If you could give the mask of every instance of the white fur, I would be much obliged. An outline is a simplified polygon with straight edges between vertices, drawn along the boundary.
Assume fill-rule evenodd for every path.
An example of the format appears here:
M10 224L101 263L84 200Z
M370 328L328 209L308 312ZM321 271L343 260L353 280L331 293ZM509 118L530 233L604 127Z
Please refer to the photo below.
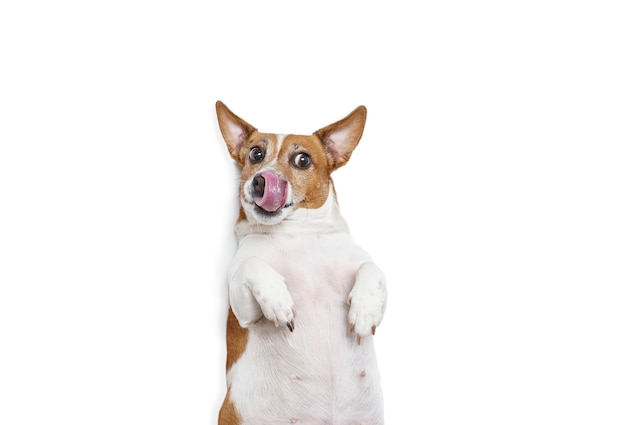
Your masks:
M293 302L282 276L278 273L263 260L256 256L245 258L234 272L231 282L239 282L230 286L230 296L233 312L242 326L246 327L255 322L264 316L276 325L289 323L293 318Z
M290 208L284 210L285 214L277 224L271 225L265 224L257 218L257 222L246 221L238 223L235 230L239 241L245 236L251 234L258 234L279 233L283 232L296 233L348 232L348 228L347 224L339 212L337 204L335 199L332 195L332 186L329 190L329 195L326 201L320 208L314 209L310 209L302 208L294 210ZM253 208L247 216L256 218L256 214L253 214ZM242 198L241 203L246 204L246 198ZM288 187L291 193L291 184L288 182ZM244 205L244 209L249 212L245 205ZM288 203L293 201L290 197ZM244 187L247 187L247 181Z
M372 262L368 262L361 265L357 271L355 284L349 296L349 302L351 306L348 317L351 325L354 325L354 331L361 336L366 336L371 334L373 327L377 326L381 323L386 306L386 302L387 294L385 277L378 267Z
M384 277L367 253L355 244L339 211L331 188L326 203L317 210L297 209L277 224L265 225L242 221L237 226L239 246L229 272L229 285L231 306L241 325L249 329L247 348L227 374L231 400L241 416L244 425L304 424L311 425L383 425L382 393L371 331L382 319L386 303L386 289ZM285 324L293 319L296 328L291 333ZM349 332L352 323L355 333Z

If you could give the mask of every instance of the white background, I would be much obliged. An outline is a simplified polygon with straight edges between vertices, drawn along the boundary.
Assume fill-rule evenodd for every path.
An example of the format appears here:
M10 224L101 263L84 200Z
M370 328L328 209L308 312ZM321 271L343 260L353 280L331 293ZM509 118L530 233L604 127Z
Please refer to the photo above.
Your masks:
M210 2L98 1L7 1L0 6L0 424L214 424L224 393L225 268L234 250L232 226L236 217L236 171L217 130L213 104L218 99L262 131L308 133L339 119L362 103L369 111L365 134L350 163L334 175L340 204L357 241L370 252L389 277L388 314L375 336L384 386L387 424L626 424L626 28L626 16L617 1L431 2Z

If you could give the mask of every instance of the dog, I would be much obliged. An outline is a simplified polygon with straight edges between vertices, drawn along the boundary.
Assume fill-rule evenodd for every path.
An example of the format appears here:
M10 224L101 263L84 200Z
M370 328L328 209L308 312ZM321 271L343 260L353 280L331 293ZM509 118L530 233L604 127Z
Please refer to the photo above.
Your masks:
M372 335L381 322L387 303L387 287L384 274L365 251L355 244L340 213L331 173L348 162L363 133L367 109L361 105L344 118L309 135L285 135L260 132L218 101L216 111L219 127L231 157L241 166L240 197L241 206L235 229L238 247L227 274L230 306L226 326L226 355L227 391L218 418L218 425L380 425L384 423L382 390Z

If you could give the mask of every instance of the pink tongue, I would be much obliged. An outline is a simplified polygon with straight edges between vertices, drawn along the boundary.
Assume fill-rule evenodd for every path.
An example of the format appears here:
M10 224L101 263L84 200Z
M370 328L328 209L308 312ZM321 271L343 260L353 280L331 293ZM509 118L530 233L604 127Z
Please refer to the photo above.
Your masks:
M281 179L281 177L275 173L268 171L261 174L265 181L263 197L255 199L256 204L263 209L270 212L274 212L285 205L287 197L287 182Z

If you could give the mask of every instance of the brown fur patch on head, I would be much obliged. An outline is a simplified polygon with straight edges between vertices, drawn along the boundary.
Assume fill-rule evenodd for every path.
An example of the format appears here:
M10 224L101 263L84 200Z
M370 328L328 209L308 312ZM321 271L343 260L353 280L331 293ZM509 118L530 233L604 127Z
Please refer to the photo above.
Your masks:
M242 191L244 183L269 165L291 183L296 208L318 208L323 205L327 198L330 185L330 171L333 160L332 155L326 151L318 135L286 135L279 147L278 136L274 134L254 132L248 138L239 152L238 161L244 165L242 170L241 179ZM299 154L307 155L310 159L310 165L304 168L298 167L294 162ZM255 163L249 157L252 148L260 148L263 152L264 156L263 160Z
M241 177L242 185L250 178L255 175L269 163L272 159L278 155L277 147L278 145L277 137L275 134L261 133L255 131L249 136L240 150L238 156L238 160L243 166ZM264 154L264 159L257 163L252 163L249 157L251 150L256 147L261 148Z
M288 135L283 140L278 159L279 169L287 180L291 182L294 200L300 207L313 209L321 207L327 199L330 186L330 169L329 164L332 158L325 150L320 139L315 135L308 136L298 135ZM300 154L310 157L310 164L306 167L298 167L295 162Z

